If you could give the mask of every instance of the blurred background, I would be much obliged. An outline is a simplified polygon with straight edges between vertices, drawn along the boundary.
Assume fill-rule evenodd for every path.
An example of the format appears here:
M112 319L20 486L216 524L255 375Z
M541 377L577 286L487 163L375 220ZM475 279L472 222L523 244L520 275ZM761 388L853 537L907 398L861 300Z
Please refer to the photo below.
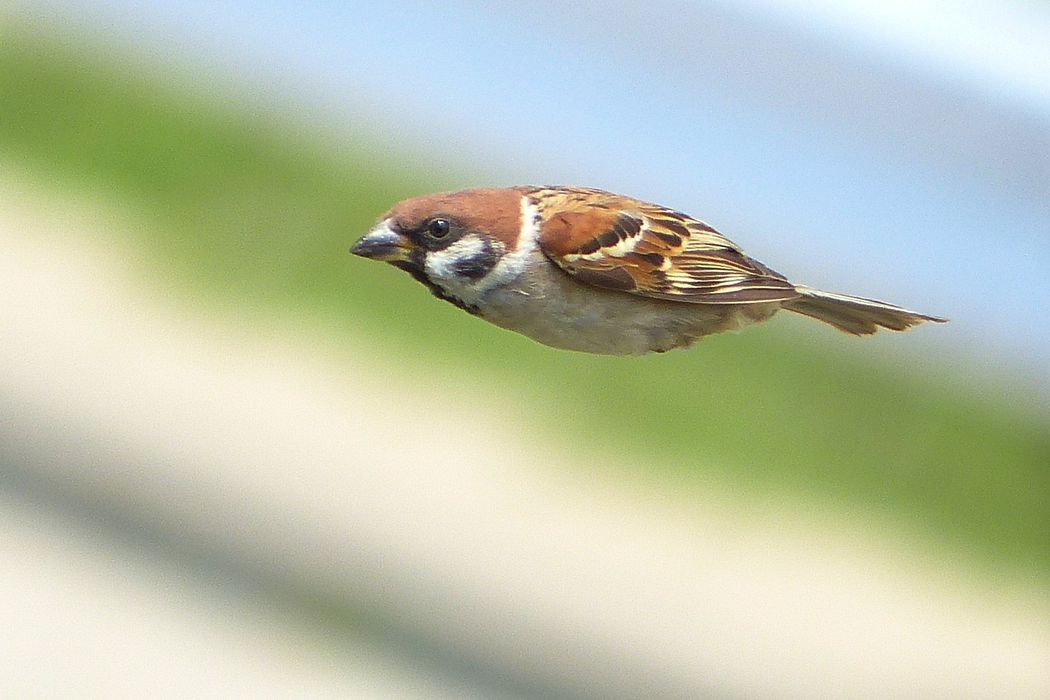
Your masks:
M65 1L0 3L0 616L0 694L9 697L202 697L551 698L893 696L1045 697L1050 694L1050 359L1050 91L1050 5L1043 2L813 2L343 3ZM698 215L795 280L952 318L952 324L857 340L798 316L706 340L690 351L642 358L591 357L548 349L436 301L405 274L347 255L348 247L396 200L430 191L522 183L587 185L621 192Z

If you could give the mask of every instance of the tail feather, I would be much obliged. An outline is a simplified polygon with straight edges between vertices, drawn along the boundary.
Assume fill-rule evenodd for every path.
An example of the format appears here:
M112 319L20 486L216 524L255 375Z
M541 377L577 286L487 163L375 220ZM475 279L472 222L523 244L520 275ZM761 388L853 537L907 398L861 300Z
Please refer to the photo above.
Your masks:
M802 286L797 286L800 297L783 302L783 308L818 319L848 333L856 335L869 335L875 333L880 327L896 331L903 331L927 321L942 323L948 319L922 314L876 300L822 291Z

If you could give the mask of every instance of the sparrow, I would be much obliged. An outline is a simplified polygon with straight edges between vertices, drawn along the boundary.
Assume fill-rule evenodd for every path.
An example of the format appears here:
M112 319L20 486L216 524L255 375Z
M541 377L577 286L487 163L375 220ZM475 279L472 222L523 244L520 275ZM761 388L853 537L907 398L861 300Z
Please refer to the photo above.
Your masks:
M551 347L597 354L634 355L688 347L704 336L763 322L782 309L812 317L853 335L870 335L880 328L902 331L926 321L946 321L875 300L823 291L793 282L745 253L741 248L705 222L665 207L596 189L558 186L521 186L431 194L402 201L380 217L375 226L350 249L353 254L391 264L409 273L438 297L503 328L517 332Z

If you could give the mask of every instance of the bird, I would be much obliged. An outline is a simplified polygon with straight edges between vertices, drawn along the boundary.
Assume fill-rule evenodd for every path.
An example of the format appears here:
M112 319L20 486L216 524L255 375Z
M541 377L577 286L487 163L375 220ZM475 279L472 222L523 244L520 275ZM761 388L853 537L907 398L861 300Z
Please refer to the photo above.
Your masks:
M394 265L425 285L435 296L489 322L555 348L604 355L638 355L688 347L706 336L766 321L781 309L815 318L851 335L871 335L880 327L900 332L927 321L941 323L947 320L872 299L823 291L794 282L752 257L707 223L667 207L597 189L566 186L517 186L436 193L403 200L378 218L376 225L352 246L350 253Z

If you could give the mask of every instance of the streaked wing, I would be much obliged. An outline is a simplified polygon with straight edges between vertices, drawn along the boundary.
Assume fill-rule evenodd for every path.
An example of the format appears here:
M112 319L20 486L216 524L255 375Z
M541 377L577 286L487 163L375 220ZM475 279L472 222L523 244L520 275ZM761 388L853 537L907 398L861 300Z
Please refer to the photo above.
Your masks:
M673 210L600 191L563 188L549 188L532 191L544 222L540 234L540 247L549 258L565 271L587 284L657 298L696 303L738 304L792 299L800 296L794 286L781 275L746 255L731 241L706 224Z

